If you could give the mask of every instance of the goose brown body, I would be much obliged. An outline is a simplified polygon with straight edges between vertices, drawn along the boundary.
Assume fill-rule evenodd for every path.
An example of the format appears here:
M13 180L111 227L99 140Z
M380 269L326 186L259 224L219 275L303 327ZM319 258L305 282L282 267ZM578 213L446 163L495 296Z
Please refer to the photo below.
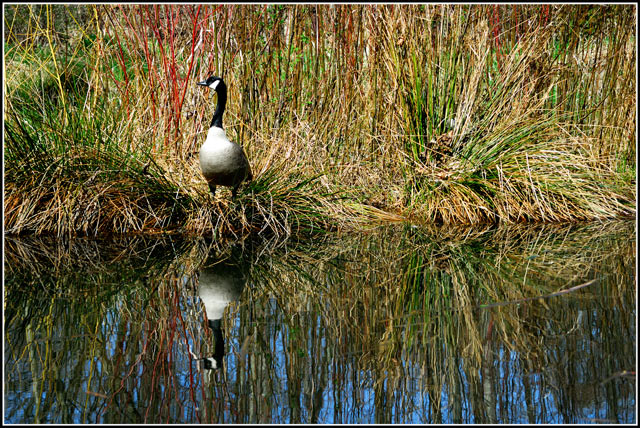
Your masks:
M248 160L244 151L239 145L228 140L223 129L215 127L211 127L208 132L207 138L201 147L199 155L200 165L203 175L209 184L233 187L252 177Z

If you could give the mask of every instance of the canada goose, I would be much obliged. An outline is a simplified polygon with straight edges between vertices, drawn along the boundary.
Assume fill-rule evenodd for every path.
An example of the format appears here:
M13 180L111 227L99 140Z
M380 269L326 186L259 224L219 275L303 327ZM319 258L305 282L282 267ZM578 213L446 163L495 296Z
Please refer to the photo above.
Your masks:
M205 268L199 273L199 281L198 294L204 306L208 322L207 326L211 329L215 343L213 356L202 358L205 369L217 369L222 367L224 354L224 335L222 329L222 320L225 308L232 302L239 299L246 284L246 278L241 266L228 261L222 261Z
M216 185L233 187L231 197L235 197L241 182L249 181L253 178L247 157L242 148L228 139L222 126L222 119L226 104L227 96L227 88L222 78L215 76L211 76L207 80L197 83L197 85L206 86L218 93L217 105L204 144L200 147L199 157L200 167L212 193L215 197Z

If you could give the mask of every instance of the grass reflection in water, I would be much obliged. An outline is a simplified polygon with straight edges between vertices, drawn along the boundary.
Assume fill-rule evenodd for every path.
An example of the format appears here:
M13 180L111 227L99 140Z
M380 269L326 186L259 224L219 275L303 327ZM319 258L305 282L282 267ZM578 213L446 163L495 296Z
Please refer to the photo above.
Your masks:
M322 242L259 245L247 242L223 249L203 239L183 240L136 237L99 241L80 239L68 242L5 238L5 422L74 423L308 422L329 423L494 423L635 422L635 314L635 226L630 221L578 226L513 226L502 229L427 229L405 226L377 229L363 235L328 237ZM225 284L225 291L206 304L217 284ZM557 294L592 280L590 285Z

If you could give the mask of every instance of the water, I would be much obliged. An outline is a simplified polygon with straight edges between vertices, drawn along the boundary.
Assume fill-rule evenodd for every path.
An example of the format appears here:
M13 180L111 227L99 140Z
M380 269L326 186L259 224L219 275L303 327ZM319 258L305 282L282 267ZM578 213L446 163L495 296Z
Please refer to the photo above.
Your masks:
M568 226L513 226L508 228L430 230L408 226L383 227L369 232L298 243L246 242L220 248L208 240L140 237L103 240L77 239L67 242L30 238L5 238L5 324L4 337L5 423L596 423L636 423L636 321L635 226L632 221Z

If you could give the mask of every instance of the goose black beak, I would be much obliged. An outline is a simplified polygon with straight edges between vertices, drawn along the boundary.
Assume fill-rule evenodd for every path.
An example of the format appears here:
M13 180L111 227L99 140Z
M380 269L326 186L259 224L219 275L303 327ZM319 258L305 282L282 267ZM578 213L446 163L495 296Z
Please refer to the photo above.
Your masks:
M208 86L207 83L206 79L205 81L197 82L197 85L204 86Z

